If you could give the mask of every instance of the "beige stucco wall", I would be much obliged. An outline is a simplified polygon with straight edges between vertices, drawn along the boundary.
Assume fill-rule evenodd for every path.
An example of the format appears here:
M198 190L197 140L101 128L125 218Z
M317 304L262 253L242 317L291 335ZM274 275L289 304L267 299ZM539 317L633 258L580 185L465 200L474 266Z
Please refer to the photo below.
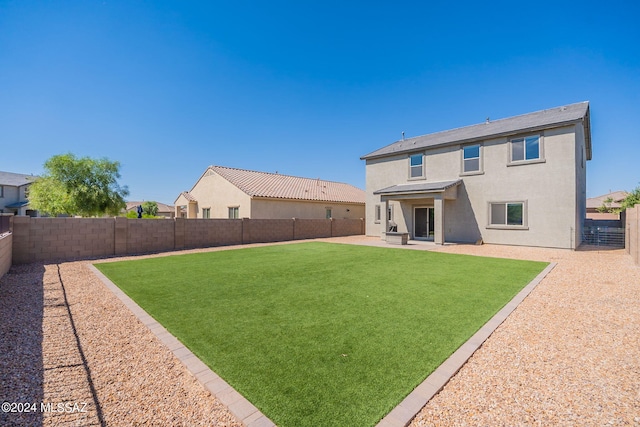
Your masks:
M487 243L568 248L575 247L578 236L577 224L581 224L583 218L586 183L585 169L576 164L577 153L584 149L584 138L581 125L575 125L535 133L541 135L545 162L509 165L509 146L507 137L482 141L482 173L475 175L462 175L462 147L458 145L429 149L425 151L426 183L462 179L463 183L459 186L456 200L446 200L444 224L445 241L475 242L481 238ZM372 192L393 185L421 182L408 180L408 153L381 159L368 160L366 168L366 235L382 235L385 221L375 223L375 205L380 204L384 212L384 203ZM489 202L526 201L528 229L497 229L489 226ZM399 226L399 231L409 231L413 236L413 206L433 206L432 199L421 199L402 202L390 202L394 210L394 220ZM529 133L510 137L527 136Z
M311 219L326 218L326 208L332 209L332 217L338 219L357 219L364 218L365 212L365 205L361 204L356 204L329 202L299 201L280 200L254 198L252 201L251 212L251 218L255 219L266 218L296 218Z
M189 193L197 200L197 218L203 218L201 209L210 208L210 218L223 218L228 219L229 215L228 207L239 207L239 218L251 216L251 197L225 179L211 170L207 170Z
M359 204L278 199L252 198L237 187L213 171L208 170L201 178L190 192L193 197L197 199L197 218L203 218L201 209L210 208L210 218L229 218L229 207L239 207L239 218L267 219L316 218L325 218L327 208L332 208L332 217L342 219L357 219L364 218L365 209L364 205ZM184 198L180 197L176 204Z

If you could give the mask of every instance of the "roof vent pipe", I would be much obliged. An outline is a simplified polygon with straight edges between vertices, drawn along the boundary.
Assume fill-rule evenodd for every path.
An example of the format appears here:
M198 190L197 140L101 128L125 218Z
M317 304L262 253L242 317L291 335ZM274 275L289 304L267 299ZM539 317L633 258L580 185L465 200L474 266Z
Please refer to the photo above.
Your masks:
M405 133L406 132L402 131L402 140L405 140Z

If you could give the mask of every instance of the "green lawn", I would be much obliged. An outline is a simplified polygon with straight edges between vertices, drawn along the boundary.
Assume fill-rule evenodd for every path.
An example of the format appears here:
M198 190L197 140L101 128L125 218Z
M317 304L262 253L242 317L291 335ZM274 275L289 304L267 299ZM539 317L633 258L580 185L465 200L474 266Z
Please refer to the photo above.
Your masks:
M407 250L312 242L96 264L98 268L209 366L279 426L373 426L500 309L548 264L544 263Z

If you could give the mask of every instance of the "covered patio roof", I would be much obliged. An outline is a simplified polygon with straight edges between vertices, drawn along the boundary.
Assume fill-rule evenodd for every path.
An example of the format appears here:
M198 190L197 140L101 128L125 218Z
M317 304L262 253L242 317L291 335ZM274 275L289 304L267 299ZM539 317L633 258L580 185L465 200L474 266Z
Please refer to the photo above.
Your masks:
M16 209L18 209L26 206L29 205L29 201L21 201L6 205L5 208Z
M462 182L461 178L457 180L436 182L422 182L413 184L401 184L395 185L378 190L373 193L375 195L380 195L382 199L413 198L419 198L432 195L445 193L445 198L456 198L455 192L448 192L446 191L458 186Z

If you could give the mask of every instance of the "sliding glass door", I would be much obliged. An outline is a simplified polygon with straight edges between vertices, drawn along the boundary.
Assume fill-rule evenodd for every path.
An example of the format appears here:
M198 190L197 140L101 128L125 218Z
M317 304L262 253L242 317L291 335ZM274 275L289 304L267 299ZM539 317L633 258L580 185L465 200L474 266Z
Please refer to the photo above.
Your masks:
M434 209L431 207L414 207L414 239L421 240L434 240Z

